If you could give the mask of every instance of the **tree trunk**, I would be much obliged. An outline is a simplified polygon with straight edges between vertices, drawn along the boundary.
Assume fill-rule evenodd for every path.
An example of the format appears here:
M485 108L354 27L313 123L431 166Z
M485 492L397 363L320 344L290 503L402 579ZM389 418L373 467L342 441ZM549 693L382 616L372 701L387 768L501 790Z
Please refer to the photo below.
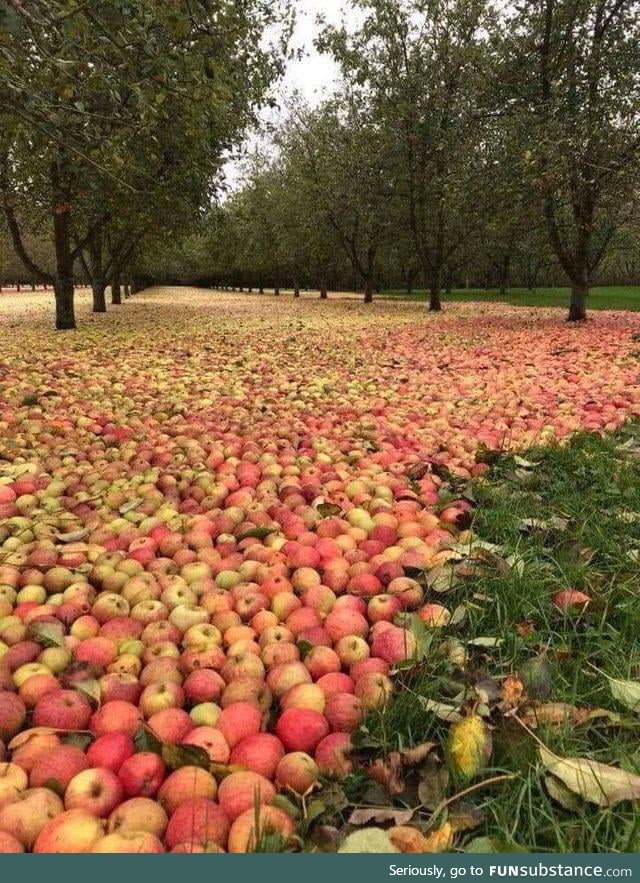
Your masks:
M441 284L439 278L431 283L430 290L429 311L437 312L442 310L441 295Z
M573 285L571 291L570 307L569 308L568 321L581 321L586 319L586 309L587 299L589 292L589 285L584 283L579 285Z
M320 281L320 299L328 299L327 282L325 277L322 277Z
M131 290L131 286L129 282L125 282L124 287L124 291L125 299L126 299L130 298L132 293Z
M264 294L264 288L262 284L260 284L259 287L259 294Z
M296 280L294 283L294 298L299 298L300 296L300 291L299 282Z
M371 278L367 277L365 280L364 291L364 303L369 303L373 302L373 287Z
M31 288L32 292L35 292L36 290L36 286L35 282L32 282L31 284Z
M106 282L102 279L94 279L92 284L93 313L107 313L106 296Z
M503 256L500 266L500 280L499 293L504 296L507 292L509 278L510 256L508 254Z
M18 293L21 291L21 283L19 282L17 283L16 284L16 289Z
M429 304L429 311L437 312L442 310L441 295L441 268L439 267L431 271L429 282L429 291L430 295Z
M74 305L74 288L72 278L58 278L54 286L55 304L55 324L56 330L67 330L76 328Z
M114 275L111 286L111 303L114 305L122 305L122 293L120 279L119 275Z

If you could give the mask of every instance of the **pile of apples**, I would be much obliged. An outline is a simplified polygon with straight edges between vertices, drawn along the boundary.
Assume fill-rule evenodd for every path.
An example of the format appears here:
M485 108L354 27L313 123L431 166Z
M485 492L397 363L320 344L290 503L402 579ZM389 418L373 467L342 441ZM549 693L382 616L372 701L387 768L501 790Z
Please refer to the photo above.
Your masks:
M367 314L348 304L317 305L282 303L277 316L262 302L218 298L183 292L167 304L153 294L121 314L80 333L74 344L38 329L8 340L9 358L0 371L0 625L0 852L250 852L266 829L291 841L296 825L277 797L310 794L328 779L351 772L351 735L367 713L383 707L393 692L393 669L416 654L416 640L403 614L417 614L427 626L445 626L450 615L407 574L446 562L446 544L462 525L469 503L458 499L439 506L442 463L462 476L481 475L487 467L473 459L477 446L565 434L580 426L609 429L640 409L625 320L611 321L613 336L572 329L591 340L591 376L580 378L581 355L560 353L570 334L557 320L541 345L531 346L532 330L510 311L511 345L505 346L506 321L496 313L472 324L466 311L439 318L426 345L424 315L390 307Z
M0 768L0 849L5 851L66 852L249 851L256 843L256 823L290 838L295 826L289 815L270 803L277 793L308 794L325 778L349 773L351 734L367 712L383 707L393 689L392 668L416 653L413 631L395 623L403 611L416 611L430 624L442 607L424 603L422 587L405 574L405 568L436 566L439 546L468 504L461 500L436 516L409 493L407 482L381 470L376 477L347 480L341 465L299 468L248 447L236 456L217 448L207 455L206 471L192 484L156 470L136 487L140 520L85 527L86 540L42 529L50 523L32 516L42 510L55 480L31 468L0 488L5 513L33 498L26 542L11 543L0 571L0 733L8 752ZM210 769L187 763L172 771L157 751L140 750L139 734L149 734L162 745L196 746L209 757ZM223 504L196 515L179 515L193 489L225 488ZM345 511L330 515L321 488L342 492ZM91 735L83 747L67 739L70 733ZM5 525L22 524L26 517L10 513ZM263 806L257 822L255 800Z

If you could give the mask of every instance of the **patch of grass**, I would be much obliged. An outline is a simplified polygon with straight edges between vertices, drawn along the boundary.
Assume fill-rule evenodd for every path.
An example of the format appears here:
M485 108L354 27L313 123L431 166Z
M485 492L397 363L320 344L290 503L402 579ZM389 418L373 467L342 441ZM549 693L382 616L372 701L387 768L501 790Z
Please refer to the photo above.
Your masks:
M474 486L477 503L472 530L477 536L500 547L502 556L515 555L520 565L463 579L449 594L428 593L428 598L453 608L466 604L468 616L458 625L439 630L421 665L398 675L399 689L383 712L369 715L357 737L360 743L387 752L430 740L443 745L449 725L424 708L424 699L450 703L457 689L499 689L506 676L521 673L531 659L544 658L546 672L539 702L568 704L583 713L560 722L540 724L534 734L558 756L589 758L640 774L640 715L613 698L607 677L640 681L640 430L640 426L631 424L609 438L587 433L575 436L567 445L538 448L524 453L524 462L501 456L488 477ZM476 835L491 837L502 848L518 848L540 852L620 852L640 850L640 802L622 802L604 809L578 799L569 810L550 795L534 738L507 713L493 705L486 718L492 728L494 749L490 765L478 778L512 772L513 780L473 794L469 800L482 814L482 825L457 841L461 849ZM578 588L593 599L585 612L562 613L551 603L556 592ZM453 639L467 646L468 658L463 670L451 662L445 651ZM495 640L495 646L477 647L466 642L481 637ZM608 713L588 719L587 714L597 708Z
M450 302L467 302L504 303L516 306L539 307L559 307L568 308L570 293L570 289L565 287L539 288L531 290L523 288L511 288L503 295L496 289L456 289L442 295L443 304ZM625 310L636 311L640 310L640 286L609 286L592 288L588 300L588 309L601 310ZM429 299L429 292L418 290L409 295L403 290L389 290L379 296L397 299L424 301Z

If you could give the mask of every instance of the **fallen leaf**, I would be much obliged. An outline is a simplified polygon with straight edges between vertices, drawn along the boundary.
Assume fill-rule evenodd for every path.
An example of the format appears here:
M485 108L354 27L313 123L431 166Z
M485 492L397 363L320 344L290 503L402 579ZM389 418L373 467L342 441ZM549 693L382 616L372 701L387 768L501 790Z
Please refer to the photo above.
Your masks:
M55 536L58 541L62 543L72 543L79 542L90 534L90 530L86 528L76 530L65 533L56 533Z
M584 758L564 758L556 755L542 745L539 748L539 755L544 766L553 775L561 780L570 790L584 799L601 807L612 806L623 800L634 800L640 798L640 776L615 767Z
M398 809L391 807L371 807L356 809L352 812L348 820L351 825L365 825L370 822L384 823L389 821L393 821L395 825L402 825L411 820L414 814L414 809Z
M563 723L569 720L574 720L578 712L577 708L567 703L558 702L554 703L539 704L529 707L523 715L523 718L527 725L534 728L541 724L556 724Z
M392 828L387 831L388 836L395 847L401 852L407 854L418 854L424 852L425 838L423 834L415 828L403 825L399 825Z
M426 835L425 839L423 852L434 854L445 852L452 846L454 832L450 823L446 822L442 827Z
M365 828L349 835L338 850L339 853L398 853L399 851L393 844L386 832L378 828Z
M486 724L479 716L474 714L454 723L451 728L448 741L448 749L449 755L457 771L465 778L471 778L485 765L491 755L492 747L491 735Z
M605 675L608 681L612 696L623 705L635 712L640 713L640 682L629 680L622 680L611 678Z
M573 812L579 812L583 805L582 802L578 796L574 793L559 779L552 775L547 775L544 780L547 791L552 798L554 800L566 809Z
M433 712L439 719L448 722L454 722L462 720L462 716L460 713L459 707L449 704L419 696L417 698L419 703L425 711Z

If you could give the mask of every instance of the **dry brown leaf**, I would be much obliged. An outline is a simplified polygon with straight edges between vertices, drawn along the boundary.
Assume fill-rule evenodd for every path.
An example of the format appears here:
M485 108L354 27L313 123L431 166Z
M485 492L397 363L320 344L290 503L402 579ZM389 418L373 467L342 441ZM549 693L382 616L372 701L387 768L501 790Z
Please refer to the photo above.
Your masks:
M351 814L349 818L349 823L355 826L366 825L371 822L375 822L382 823L392 821L397 826L403 825L413 817L414 813L414 809L403 809L381 806L383 807L371 807L355 809Z
M400 825L392 828L387 831L389 837L394 846L403 853L421 853L425 852L425 836L418 830L410 826Z
M588 801L602 807L611 806L623 800L634 800L640 798L640 776L621 769L584 758L565 758L555 755L542 744L539 748L539 755L545 767L551 774L559 779L574 793Z

